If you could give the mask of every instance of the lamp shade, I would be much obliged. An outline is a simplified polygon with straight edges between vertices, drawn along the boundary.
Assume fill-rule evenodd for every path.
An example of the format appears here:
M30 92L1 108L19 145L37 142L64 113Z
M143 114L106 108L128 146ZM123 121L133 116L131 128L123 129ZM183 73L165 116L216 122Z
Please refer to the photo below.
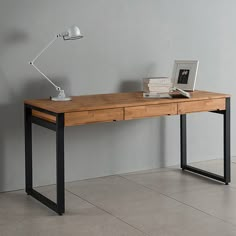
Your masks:
M73 40L80 39L84 36L82 36L80 30L77 26L73 26L71 27L67 30L67 31L62 34L64 40Z

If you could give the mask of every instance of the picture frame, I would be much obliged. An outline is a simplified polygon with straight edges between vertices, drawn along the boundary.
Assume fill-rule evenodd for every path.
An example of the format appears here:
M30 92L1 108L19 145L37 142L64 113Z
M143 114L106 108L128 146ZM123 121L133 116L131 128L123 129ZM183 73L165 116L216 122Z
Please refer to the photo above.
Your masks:
M179 88L183 90L190 91L194 91L196 82L197 74L198 70L199 62L198 60L175 60L174 65L172 77L173 86Z

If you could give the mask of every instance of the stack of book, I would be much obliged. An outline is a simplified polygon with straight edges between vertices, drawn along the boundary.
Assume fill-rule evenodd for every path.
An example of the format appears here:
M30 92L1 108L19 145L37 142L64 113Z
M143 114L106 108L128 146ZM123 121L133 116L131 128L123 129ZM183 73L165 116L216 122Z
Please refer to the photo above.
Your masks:
M152 78L147 78L143 79L143 97L148 98L168 98L170 97L169 93L172 87L171 79L170 79L167 77L150 77Z

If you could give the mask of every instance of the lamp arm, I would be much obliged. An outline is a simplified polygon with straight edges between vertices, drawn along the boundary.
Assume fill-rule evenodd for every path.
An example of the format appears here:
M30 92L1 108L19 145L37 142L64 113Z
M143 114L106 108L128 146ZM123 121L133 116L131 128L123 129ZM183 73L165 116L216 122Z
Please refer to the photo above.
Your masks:
M42 49L31 62L33 64L43 53L45 51L56 41L59 36L58 35L56 36Z
M35 62L47 49L58 39L59 35L58 35L54 37L53 40L50 41L36 56L33 60L28 63L33 66L42 76L46 79L55 87L57 91L61 91L61 88L51 81L38 67L34 64Z
M55 87L57 91L60 91L62 89L54 83L41 71L40 70L35 64L31 63L30 63L44 78L48 80L48 82L49 82Z

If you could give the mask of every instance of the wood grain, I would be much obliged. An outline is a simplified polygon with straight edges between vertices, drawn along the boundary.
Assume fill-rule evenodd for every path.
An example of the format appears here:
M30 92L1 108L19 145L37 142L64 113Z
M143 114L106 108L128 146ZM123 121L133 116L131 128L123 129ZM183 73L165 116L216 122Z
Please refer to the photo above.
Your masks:
M49 99L26 100L25 103L34 106L50 111L57 113L63 113L84 111L104 109L119 108L135 106L154 105L158 105L163 104L184 102L204 100L222 98L230 97L229 95L225 94L216 93L203 91L195 91L191 93L192 97L191 99L185 98L163 99L152 99L148 98L148 99L142 97L142 92L119 93L109 94L89 95L72 97L73 101L63 102L56 102Z
M118 121L123 120L124 117L122 108L116 108L114 109L96 110L92 111L74 112L65 114L65 126L73 126L91 123L106 122Z
M225 99L230 96L226 94L215 93L203 91L195 91L191 93L192 97L190 99L186 98L162 99L147 99L142 97L142 92L121 93L109 94L92 95L73 97L73 100L68 102L55 102L48 99L30 100L25 101L25 104L27 104L43 109L56 113L65 113L65 126L71 126L101 122L111 122L115 120L127 120L150 117L169 115L183 114L195 112L219 110L225 110ZM33 116L55 123L57 117L33 110Z
M199 101L193 101L178 103L178 114L183 114L195 112L209 111L220 110L225 110L225 99L223 98L219 98L221 99L211 99Z
M129 107L125 108L125 120L128 120L142 118L159 116L170 115L176 115L177 113L177 104L175 103L176 104L171 104L153 105L139 106L133 107Z
M45 113L34 110L32 110L32 115L36 117L40 118L53 123L56 123L56 117Z

